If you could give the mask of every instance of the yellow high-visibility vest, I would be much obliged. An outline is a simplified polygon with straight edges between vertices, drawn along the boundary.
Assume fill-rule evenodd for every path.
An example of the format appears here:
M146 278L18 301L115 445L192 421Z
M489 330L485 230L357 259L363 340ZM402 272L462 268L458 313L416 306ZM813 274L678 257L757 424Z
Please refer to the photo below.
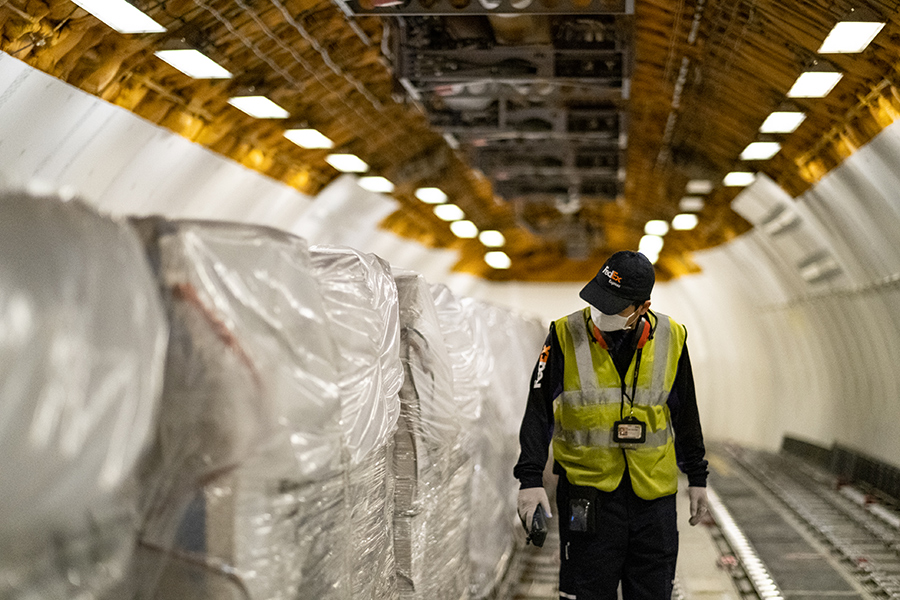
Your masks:
M587 307L555 322L555 330L565 358L563 391L556 401L554 409L555 425L553 441L554 458L564 468L569 482L609 492L617 488L625 471L626 459L633 489L640 498L649 500L676 493L678 475L673 430L667 400L674 383L679 360L686 337L686 329L666 315L654 312L654 333L643 346L633 407L633 416L646 424L646 441L640 444L622 445L613 440L614 423L620 420L622 405L622 382L608 349L591 341L588 318L591 310ZM626 391L631 394L637 356L636 351L625 375ZM631 404L625 399L624 416L631 414Z

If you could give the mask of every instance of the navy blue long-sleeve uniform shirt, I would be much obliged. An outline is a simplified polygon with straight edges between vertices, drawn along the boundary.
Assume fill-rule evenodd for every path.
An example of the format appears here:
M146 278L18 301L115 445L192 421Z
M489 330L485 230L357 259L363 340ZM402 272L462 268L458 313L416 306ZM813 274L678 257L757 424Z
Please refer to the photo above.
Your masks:
M532 374L529 397L520 430L520 455L513 473L523 489L542 486L542 473L546 463L554 426L553 401L563 391L564 356L552 322L542 354L547 353L546 362L538 361ZM671 414L678 467L687 475L690 486L706 487L708 471L690 360L686 341L679 360L674 383L667 402ZM611 356L621 378L625 377L636 348L635 332L642 328L638 326L631 329L605 333ZM563 468L555 462L553 471L559 475Z

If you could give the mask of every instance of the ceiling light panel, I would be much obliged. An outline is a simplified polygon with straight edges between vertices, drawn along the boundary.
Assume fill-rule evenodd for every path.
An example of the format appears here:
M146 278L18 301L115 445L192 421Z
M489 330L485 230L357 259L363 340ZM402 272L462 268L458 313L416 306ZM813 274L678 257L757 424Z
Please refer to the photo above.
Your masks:
M658 254L661 250L664 244L664 240L661 236L648 234L643 236L640 240L638 250L646 255L648 254Z
M369 165L357 156L352 154L331 154L326 157L326 162L339 171L346 173L363 173L369 170Z
M357 182L359 186L368 191L379 193L389 193L393 192L395 187L393 183L387 179L381 176L369 176L365 177L361 177Z
M291 141L301 147L307 149L329 149L333 147L333 142L326 136L314 129L293 129L285 131L284 136Z
M885 24L880 22L858 22L844 21L836 24L824 41L822 45L818 50L818 54L847 53L858 53L864 50L881 30Z
M211 59L195 49L172 49L170 50L160 50L154 53L159 58L181 72L194 79L228 79L233 76L229 71Z
M810 71L801 74L786 95L792 98L817 98L826 96L840 80L843 75L837 72L829 72Z
M416 198L425 203L430 204L440 204L447 201L447 196L441 189L434 187L418 188L415 193Z
M735 171L727 174L723 181L723 185L731 187L741 187L751 185L755 180L756 176L753 172Z
M760 133L791 133L796 130L806 117L805 113L790 111L777 111L770 114L763 123L760 129Z
M505 245L505 236L500 231L494 230L484 230L479 235L479 240L484 246L491 247L501 247Z
M90 13L108 26L121 33L126 34L149 33L161 33L167 31L164 27L125 0L73 0L75 4Z
M252 117L262 119L283 119L289 117L290 113L276 103L264 96L237 96L229 99L228 103L238 109Z
M440 204L435 206L433 210L434 214L440 219L444 221L457 221L463 219L465 215L461 208L454 204Z
M708 180L689 180L686 186L686 192L689 194L707 194L711 192L713 188L712 182Z
M645 234L660 236L664 236L669 230L669 225L667 221L661 220L650 220L645 224L644 231Z
M771 158L777 154L781 148L781 144L777 142L753 142L746 147L739 157L743 160L766 160Z
M450 224L451 232L457 237L465 239L471 239L477 237L479 233L477 226L472 221L466 220L458 220Z
M679 203L679 210L686 212L696 212L702 210L705 205L703 198L695 196L684 196Z
M490 266L495 269L508 269L511 265L511 261L507 254L501 251L492 251L485 254L484 261Z
M675 216L672 221L672 229L681 231L694 229L698 223L698 218L695 214L683 213Z

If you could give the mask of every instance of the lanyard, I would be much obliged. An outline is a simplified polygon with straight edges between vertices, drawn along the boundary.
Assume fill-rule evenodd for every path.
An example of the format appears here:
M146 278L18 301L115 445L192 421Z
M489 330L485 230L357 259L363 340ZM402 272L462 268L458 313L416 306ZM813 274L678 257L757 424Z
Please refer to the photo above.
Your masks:
M636 355L634 373L632 384L631 396L629 398L626 393L626 388L625 379L621 377L621 392L620 419L624 417L624 413L625 399L628 398L630 405L630 416L633 416L634 408L634 401L638 379L642 353L643 348L638 348L636 351Z

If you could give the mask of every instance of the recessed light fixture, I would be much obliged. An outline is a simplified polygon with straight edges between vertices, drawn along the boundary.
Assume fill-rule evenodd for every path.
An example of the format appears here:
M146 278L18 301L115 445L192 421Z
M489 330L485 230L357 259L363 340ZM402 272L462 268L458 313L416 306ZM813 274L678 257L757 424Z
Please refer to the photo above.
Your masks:
M326 162L339 171L346 173L363 173L369 170L369 165L357 156L352 154L346 154L339 153L335 154L330 154L325 158Z
M465 215L461 208L454 204L439 204L434 207L433 212L438 218L444 221L457 221L463 219Z
M648 234L643 236L640 240L638 250L646 255L651 254L658 254L661 250L664 244L664 240L661 236Z
M424 188L420 188L415 191L416 198L425 203L430 204L440 204L447 201L447 196L441 189L434 187L426 187Z
M307 149L329 149L333 147L333 141L315 129L291 129L284 132L284 137L301 147Z
M645 250L639 250L639 252L647 257L651 264L657 264L659 257L659 252L652 252Z
M686 186L686 192L690 194L707 194L711 192L713 188L712 182L708 180L689 180Z
M478 227L471 221L467 220L459 220L451 223L450 226L451 232L457 237L465 239L472 239L479 235Z
M739 157L743 160L766 160L771 158L777 154L781 148L781 144L777 142L753 142L746 147Z
M751 185L755 180L756 176L753 172L735 171L727 174L723 181L723 185L731 187L741 187Z
M686 212L696 212L702 210L704 207L705 203L703 198L696 196L684 196L679 203L679 210Z
M501 247L505 245L505 236L500 231L494 230L484 230L479 235L479 240L484 246L491 247Z
M75 4L90 13L108 26L121 33L126 34L149 33L161 33L167 31L164 27L125 0L73 0Z
M509 257L505 252L499 251L492 251L485 254L484 259L488 265L495 269L508 269L511 265L511 261Z
M196 79L228 79L233 76L229 71L196 49L170 49L156 51L154 55L189 77Z
M289 117L290 113L276 103L264 96L258 95L254 96L237 96L229 98L228 103L238 109L252 117L262 119L283 119Z
M770 114L763 123L760 128L760 133L791 133L796 130L806 117L805 113L792 111L775 111Z
M698 225L698 218L695 214L683 213L675 216L672 220L672 228L675 230L692 230Z
M871 42L884 26L885 22L879 22L874 14L870 15L863 15L861 10L856 10L845 20L837 23L830 32L817 52L821 54L842 53L858 53L863 51Z
M801 74L786 95L792 98L818 98L826 96L842 78L842 73L831 71L809 71Z
M387 179L381 176L367 176L359 178L357 182L359 186L368 191L379 193L389 193L393 192L395 187L393 183Z
M645 234L660 236L664 236L669 231L669 222L662 220L650 220L645 224L644 231Z

